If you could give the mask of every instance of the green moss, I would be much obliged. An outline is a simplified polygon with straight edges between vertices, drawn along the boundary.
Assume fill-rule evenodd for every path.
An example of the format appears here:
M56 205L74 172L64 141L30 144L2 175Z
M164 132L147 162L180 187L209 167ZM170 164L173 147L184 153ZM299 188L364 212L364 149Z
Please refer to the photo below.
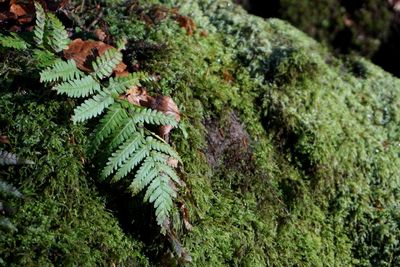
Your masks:
M396 143L399 137L394 129L398 90L398 81L361 59L355 59L349 63L343 63L327 53L325 48L287 24L275 19L266 21L246 15L241 9L225 1L180 2L180 12L192 16L200 29L192 36L188 36L171 18L146 30L146 41L168 44L168 52L143 62L145 70L161 74L161 81L152 89L156 92L171 94L180 104L188 134L187 140L178 133L174 133L174 142L184 159L190 193L190 210L195 229L184 238L184 243L193 255L193 266L205 265L213 266L232 265L256 266L275 265L279 266L296 265L379 265L392 264L398 260L398 246L391 242L383 242L383 238L396 241L397 214L392 213L397 185L396 173L399 166ZM238 150L226 151L218 168L207 165L207 134L204 130L210 119L219 121L221 131L229 131L226 115L233 110L237 113L251 137L250 148L253 167L248 170L249 158L245 158L247 164L243 165L233 156ZM197 34L203 30L209 32L206 37ZM227 70L233 79L223 79ZM382 239L373 238L379 232Z
M7 135L12 143L6 149L36 162L33 166L9 167L1 170L1 177L17 186L24 196L23 200L15 204L16 209L12 221L18 232L3 232L0 240L2 260L14 266L38 265L45 266L54 264L67 265L83 265L92 266L128 263L141 266L147 262L141 254L141 243L125 236L117 222L105 208L104 201L100 199L91 180L86 178L83 166L83 151L82 146L85 142L84 127L74 126L69 122L70 106L65 101L46 100L37 93L24 91L19 93L1 92L2 112L0 116L2 123L1 132Z
M322 46L288 24L276 19L264 20L250 16L228 1L179 1L180 13L190 16L198 24L194 34L190 35L176 23L173 12L149 25L142 19L163 3L143 1L129 12L122 2L105 4L108 8L105 17L113 35L124 35L132 42L125 56L128 64L138 64L140 69L161 77L157 82L146 84L149 94L165 94L173 97L182 112L182 126L172 133L172 142L182 157L187 188L180 196L188 208L193 231L185 231L178 218L173 219L177 234L193 259L192 266L318 266L335 265L386 266L399 264L399 192L399 110L400 82L362 58L335 59ZM1 118L8 125L3 129L13 141L12 151L37 162L37 167L8 168L5 172L7 180L19 184L27 198L13 219L20 230L15 238L9 234L4 239L5 260L22 264L35 263L77 263L81 260L91 264L134 263L143 264L145 253L156 266L167 250L159 237L148 241L139 228L122 232L112 214L106 212L91 178L82 166L85 128L68 124L73 102L53 100L54 95L18 91L0 98L6 109ZM178 1L162 1L167 9L177 6ZM142 214L139 198L133 198L138 214ZM213 147L220 149L215 155L210 152ZM16 256L10 252L16 249L22 252ZM143 244L132 236L147 243L142 252ZM14 108L15 103L25 103ZM209 160L217 155L214 163Z

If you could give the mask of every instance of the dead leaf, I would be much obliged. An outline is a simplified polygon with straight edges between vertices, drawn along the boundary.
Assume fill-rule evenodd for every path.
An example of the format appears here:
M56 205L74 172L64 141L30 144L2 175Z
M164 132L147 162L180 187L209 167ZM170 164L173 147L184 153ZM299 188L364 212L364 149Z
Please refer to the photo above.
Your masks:
M34 5L34 0L4 0L0 2L0 27L4 27L10 31L31 31L35 23L35 15L36 11ZM69 1L65 0L58 1L56 0L52 1L46 0L38 0L38 1L46 12L54 12L59 9L65 6Z
M114 47L105 43L101 41L97 41L89 40L84 41L79 38L74 40L69 44L68 48L63 51L65 59L72 59L75 61L78 68L86 72L91 72L93 71L92 67L92 63L95 58L105 53L109 49L114 48ZM122 62L114 68L114 73L123 73L127 66Z
M125 97L128 101L130 103L139 106L141 105L140 102L147 101L149 101L146 99L150 96L147 95L147 91L142 87L137 86L133 86L127 91L126 92Z
M0 143L5 144L10 144L10 142L8 136L4 135L1 135L0 138Z
M178 166L178 160L172 157L169 157L166 162L167 164L168 165L174 168L177 168Z
M122 98L127 99L129 103L136 105L142 106L157 110L165 114L174 116L175 119L178 123L180 120L180 114L179 109L175 103L170 97L166 96L159 96L153 97L147 94L147 92L145 88L137 86L134 86L130 88ZM164 140L168 141L169 137L169 134L173 127L170 125L164 125L159 127L158 133Z
M191 231L193 228L189 221L189 212L185 204L186 203L180 203L180 210L182 214L184 225L186 229L186 230Z
M148 96L146 100L139 103L143 106L145 106L160 111L167 115L172 115L175 119L178 123L180 120L180 114L179 109L171 97L165 96L160 95L155 97ZM170 125L164 125L159 127L159 133L158 133L162 138L168 142L169 138L169 134L173 127Z
M94 31L95 34L97 39L103 42L104 42L107 37L107 34L101 29L99 28Z
M196 25L193 20L189 17L181 15L178 15L176 18L176 20L179 24L181 27L185 29L188 35L193 35L194 30L196 29Z

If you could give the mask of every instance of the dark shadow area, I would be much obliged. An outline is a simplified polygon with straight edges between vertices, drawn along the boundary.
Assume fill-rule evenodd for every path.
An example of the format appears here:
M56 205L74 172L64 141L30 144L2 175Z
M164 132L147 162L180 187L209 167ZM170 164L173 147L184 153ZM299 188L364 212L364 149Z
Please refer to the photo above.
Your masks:
M319 41L327 44L332 50L334 54L339 55L357 54L371 59L371 61L396 76L400 78L400 49L400 12L395 9L396 1L368 1L356 0L352 1L336 0L323 0L325 1L312 0L302 3L296 1L284 0L236 0L235 2L241 5L250 13L254 15L266 18L277 18L287 20L293 25ZM321 12L315 12L315 7ZM327 10L321 10L324 6Z
M377 52L372 59L374 63L380 66L387 71L400 78L400 50L399 52L400 44L400 16L397 16L394 23L392 24L390 34L387 40L382 44L380 48Z

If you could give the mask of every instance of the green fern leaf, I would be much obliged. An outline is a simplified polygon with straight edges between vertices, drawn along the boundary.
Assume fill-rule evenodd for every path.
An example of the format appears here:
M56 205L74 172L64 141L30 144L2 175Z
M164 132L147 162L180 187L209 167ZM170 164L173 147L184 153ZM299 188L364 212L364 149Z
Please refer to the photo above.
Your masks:
M12 185L1 180L0 181L0 196L2 197L6 197L10 196L18 198L21 198L22 196L22 194L13 186Z
M156 167L160 170L159 171L164 173L167 175L175 182L179 185L182 185L182 182L178 175L176 173L174 169L169 165L168 164L168 160L169 156L163 153L157 152L153 150L151 153L151 156L156 163Z
M144 123L158 125L170 125L174 127L178 126L177 125L177 122L173 116L171 115L166 115L163 113L159 111L147 108L131 107L130 112L132 114L132 118L135 123L135 124L140 123Z
M101 91L100 90L100 84L95 80L94 80L92 76L86 76L86 77L62 83L54 87L55 90L60 94L65 94L71 97L77 98L82 97L86 97L93 94L93 93Z
M176 183L181 186L182 186L182 182L178 175L176 174L175 170L168 165L164 163L157 163L157 166L160 171L164 173Z
M36 15L36 24L34 28L34 40L38 46L42 45L43 43L45 29L46 19L46 15L42 5L37 2L35 2L34 5L35 5Z
M177 152L173 149L166 143L160 140L154 139L154 138L149 136L149 137L146 138L146 144L153 150L154 150L165 153L165 154L169 155L174 158L180 162L182 162L181 158L180 157Z
M150 152L148 146L144 145L138 149L135 154L132 154L121 167L117 172L113 178L113 181L117 181L128 175L128 173L132 171L139 163L149 156Z
M18 230L12 223L9 218L0 218L0 229L5 229L12 232L17 232Z
M123 93L131 87L134 86L140 86L140 77L144 74L138 73L132 73L125 77L110 78L109 82L109 86L107 88L109 91L117 94L121 94Z
M0 151L0 166L3 165L19 165L28 164L30 165L35 164L34 162L30 160L22 159L16 155L12 153L5 151Z
M44 70L40 73L40 81L43 82L52 82L61 80L63 81L67 81L75 79L77 79L84 76L83 72L82 72L78 69L74 60L62 61L64 60L59 60L53 64L54 65ZM92 77L90 78L94 81Z
M156 210L156 214L157 222L162 228L166 219L167 219L170 212L173 206L173 198L176 197L176 192L172 190L169 184L168 178L162 175L155 178L160 180L159 186L158 186L160 194L158 194L154 197L152 199L154 198L154 204L153 204Z
M35 49L33 49L33 54L34 64L40 69L46 68L51 66L55 64L56 61L57 63L57 59L54 54L47 50Z
M98 57L97 57L95 62L93 62L94 75L96 76L100 79L102 79L111 75L113 71L113 70L122 60L122 54L118 51L115 49L109 49L105 51L105 53Z
M151 157L147 157L144 161L135 175L135 177L129 187L134 195L141 191L146 185L144 181L151 171L155 170L155 177L157 174L157 172L155 168L155 163Z
M14 33L10 33L11 36L6 36L2 34L0 34L0 45L7 48L11 48L19 50L24 50L28 48L29 44L25 42L25 40L20 37L16 34Z
M47 13L47 19L48 17L46 31L48 31L48 36L46 36L47 44L57 53L62 51L67 48L70 41L68 34L63 25L55 15L50 13Z
M114 151L116 147L118 147L135 132L136 132L136 128L134 123L133 122L130 118L128 118L121 124L124 126L119 128L115 131L107 148L108 152Z
M149 184L150 184L147 189L143 200L145 202L149 201L150 198L152 200L149 202L153 202L162 192L163 191L159 188L160 186L160 179L156 179L159 174L157 168L154 168L147 176L143 182L144 187L145 186Z
M112 155L108 160L107 165L104 169L102 173L102 175L105 179L107 177L121 166L140 146L143 142L144 141L140 133L135 133L135 134L131 136L131 138L121 145L119 149L114 153Z
M120 104L114 103L109 109L104 117L100 121L98 125L94 131L94 138L90 145L89 150L89 155L93 156L98 149L100 145L110 134L121 126L128 117L126 110L122 108Z
M97 116L101 114L106 108L110 106L114 103L114 99L111 95L100 92L100 93L87 100L79 106L74 109L74 114L72 118L72 119L75 123L80 122L82 122Z

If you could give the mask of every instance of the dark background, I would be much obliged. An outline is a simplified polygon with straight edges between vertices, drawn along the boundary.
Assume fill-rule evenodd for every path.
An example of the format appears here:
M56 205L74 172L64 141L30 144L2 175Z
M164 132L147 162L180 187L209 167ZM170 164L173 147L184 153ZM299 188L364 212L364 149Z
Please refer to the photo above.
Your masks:
M376 64L398 77L400 77L400 52L398 48L400 47L400 0L295 0L235 0L251 13L255 15L267 18L274 17L286 20L301 30L307 33L319 41L324 43L329 46L336 55L340 55L357 54L369 58Z

